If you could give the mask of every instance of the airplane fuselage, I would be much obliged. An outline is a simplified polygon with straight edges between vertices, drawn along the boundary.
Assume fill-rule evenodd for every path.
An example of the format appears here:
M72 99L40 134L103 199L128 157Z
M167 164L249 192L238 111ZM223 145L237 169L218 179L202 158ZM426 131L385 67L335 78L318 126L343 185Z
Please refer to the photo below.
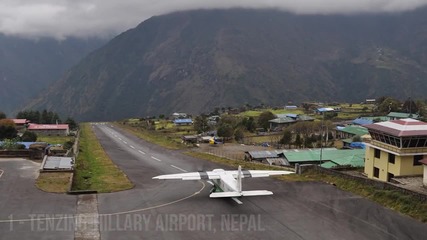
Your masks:
M238 192L237 181L232 175L227 173L228 172L224 172L224 175L222 175L221 179L216 179L211 181L214 183L216 190L215 188L216 191L229 192Z

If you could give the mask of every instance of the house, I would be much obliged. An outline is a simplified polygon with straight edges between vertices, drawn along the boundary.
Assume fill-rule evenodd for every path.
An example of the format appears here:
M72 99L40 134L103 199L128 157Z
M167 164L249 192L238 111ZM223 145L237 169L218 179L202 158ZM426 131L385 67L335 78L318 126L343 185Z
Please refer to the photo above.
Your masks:
M365 149L340 150L335 148L325 148L323 149L292 149L268 151L252 151L246 152L245 158L246 160L262 162L271 165L293 166L297 164L322 164L322 167L332 168L345 167L363 167L364 165Z
M366 144L366 159L364 171L369 178L377 179L383 181L390 181L393 177L412 176L423 174L422 160L427 156L427 123L408 118L405 119L395 120L371 124L365 126L368 130L372 138L370 142Z
M272 151L251 151L245 152L245 160L262 162L268 160L266 159L279 158L279 154L283 152L279 150L274 150Z
M352 122L352 124L356 125L360 125L360 126L374 123L374 120L373 119L360 117L361 118L354 119Z
M26 126L30 121L26 119L9 119L12 120L14 122L15 126L16 129L19 130L25 128Z
M333 112L337 111L333 108L328 107L325 107L321 108L317 108L316 111L317 114L321 114L325 112Z
M290 125L297 122L304 121L314 121L314 118L306 115L295 114L291 114L287 113L289 114L276 114L276 116L277 118L270 120L269 121L270 125L270 129L281 129Z
M418 114L408 113L395 112L391 112L386 116L391 120L395 120L408 118L417 119L419 118L419 116Z
M376 122L389 121L390 119L389 117L385 116L378 116L376 117L360 117L352 121L352 124L357 125L361 125L361 126L374 123Z
M291 109L295 109L299 108L295 105L288 105L283 108L286 110Z
M37 135L56 136L68 136L69 134L69 125L67 124L29 124L27 131L33 132L37 134Z
M187 114L185 113L178 113L176 112L172 114L171 117L173 119L183 119L187 118Z
M332 168L333 167L363 167L364 163L365 149L360 149L342 150L334 148L324 148L322 149L303 149L285 150L278 156L283 156L291 165L300 164L321 164L322 167Z
M352 145L353 142L355 137L359 137L361 138L355 142L366 139L369 134L367 128L357 125L348 125L344 127L337 126L336 131L335 129L336 135L335 133L336 139L333 145L337 148L355 148Z
M197 143L198 141L198 136L196 135L185 135L187 136L182 136L182 141L187 144L188 143Z
M172 122L177 126L193 125L191 124L193 124L193 120L189 118L185 118L183 119L176 119Z

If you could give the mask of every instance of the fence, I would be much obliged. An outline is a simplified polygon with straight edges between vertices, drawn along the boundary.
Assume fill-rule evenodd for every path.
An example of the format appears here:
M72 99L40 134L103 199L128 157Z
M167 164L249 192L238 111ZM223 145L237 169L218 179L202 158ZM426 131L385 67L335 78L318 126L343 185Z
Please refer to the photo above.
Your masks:
M391 190L400 192L404 194L411 195L416 198L423 202L427 202L427 194L426 194L401 187L391 183L387 182L378 181L373 179L346 174L346 173L334 170L323 168L316 165L305 165L300 167L299 173L312 169L322 173L339 177L356 181L365 185L373 186L377 189L386 190Z
M245 160L245 154L243 153L231 153L218 148L213 147L210 149L208 149L203 152L206 152L212 155L214 155L220 157L226 158L232 160Z

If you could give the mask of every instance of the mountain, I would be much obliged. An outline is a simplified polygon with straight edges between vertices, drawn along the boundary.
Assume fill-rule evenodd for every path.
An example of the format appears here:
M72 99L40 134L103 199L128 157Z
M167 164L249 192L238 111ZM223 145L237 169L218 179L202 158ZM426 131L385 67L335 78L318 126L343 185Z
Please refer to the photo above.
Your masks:
M68 39L63 41L59 41L54 39L25 39L18 37L8 36L0 34L0 110L9 114L17 109L27 102L54 81L59 79L64 72L82 59L85 55L99 47L107 41L99 39L89 39L85 40L77 39Z
M427 9L395 14L323 15L298 15L272 10L231 9L227 10L202 10L182 12L153 17L116 37L103 47L93 52L72 68L46 92L35 100L28 108L45 108L73 116L81 120L106 120L181 112L195 113L208 112L216 107L239 106L247 103L253 105L261 103L272 105L283 105L290 101L296 103L309 100L352 102L387 95L403 99L410 96L414 99L424 97L427 84Z

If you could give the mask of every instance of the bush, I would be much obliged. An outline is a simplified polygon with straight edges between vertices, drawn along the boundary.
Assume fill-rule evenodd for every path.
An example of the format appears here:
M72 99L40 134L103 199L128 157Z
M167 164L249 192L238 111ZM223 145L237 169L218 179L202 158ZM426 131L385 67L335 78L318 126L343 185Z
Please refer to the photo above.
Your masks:
M63 144L63 148L67 150L72 148L74 144L74 142L72 141L68 141Z
M33 132L25 131L21 138L21 140L24 142L36 142L37 140L37 134Z

